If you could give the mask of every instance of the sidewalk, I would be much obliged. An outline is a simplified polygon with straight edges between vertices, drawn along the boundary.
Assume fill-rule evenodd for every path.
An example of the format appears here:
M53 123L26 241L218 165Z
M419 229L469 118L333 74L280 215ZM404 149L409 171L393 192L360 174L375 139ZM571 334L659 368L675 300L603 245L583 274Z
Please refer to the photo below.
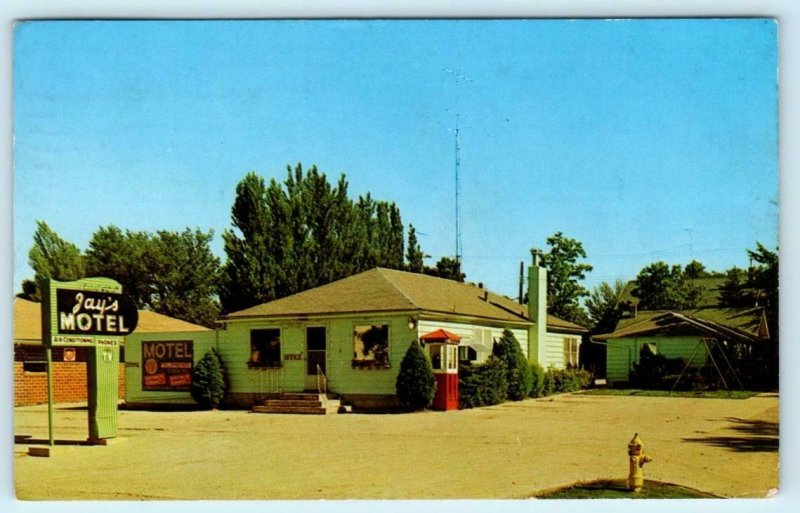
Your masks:
M724 497L763 497L778 486L778 397L766 395L742 400L563 395L472 410L389 415L362 414L311 416L253 414L243 411L150 412L119 411L119 442L105 447L74 445L65 454L46 459L27 456L28 443L15 443L16 490L19 499L364 499L525 498L538 491L579 481L627 477L627 443L637 431L654 461L645 467L645 478L683 485ZM57 407L55 429L57 441L79 443L87 437L86 410L77 405ZM14 434L47 440L47 406L15 408ZM75 476L80 476L80 486L75 486Z

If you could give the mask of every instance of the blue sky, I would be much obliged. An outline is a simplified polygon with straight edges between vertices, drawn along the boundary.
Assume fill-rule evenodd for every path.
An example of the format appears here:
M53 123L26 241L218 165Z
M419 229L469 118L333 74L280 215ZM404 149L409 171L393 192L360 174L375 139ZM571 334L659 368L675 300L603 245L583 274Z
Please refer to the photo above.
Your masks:
M454 128L458 111L461 127L461 220L464 270L469 280L515 296L519 262L557 230L582 242L595 269L584 284L634 278L641 267L657 260L683 264L697 258L713 270L747 265L746 250L759 241L774 249L778 234L777 105L777 24L767 19L674 20L482 21L24 22L15 27L14 52L14 287L33 274L26 262L37 218L45 221L63 237L84 249L97 227L113 224L134 230L215 229L214 250L224 261L220 233L229 226L235 184L249 171L283 180L286 164L316 165L333 180L345 172L352 196L366 193L398 203L405 223L414 223L430 262L454 252ZM460 80L442 68L456 70L471 80Z

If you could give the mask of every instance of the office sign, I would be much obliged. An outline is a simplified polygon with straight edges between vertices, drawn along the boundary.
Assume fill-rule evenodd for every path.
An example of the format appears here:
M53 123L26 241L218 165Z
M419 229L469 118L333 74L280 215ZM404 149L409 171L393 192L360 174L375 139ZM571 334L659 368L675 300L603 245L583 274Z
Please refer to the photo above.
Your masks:
M192 383L193 353L193 341L142 341L142 391L190 391Z

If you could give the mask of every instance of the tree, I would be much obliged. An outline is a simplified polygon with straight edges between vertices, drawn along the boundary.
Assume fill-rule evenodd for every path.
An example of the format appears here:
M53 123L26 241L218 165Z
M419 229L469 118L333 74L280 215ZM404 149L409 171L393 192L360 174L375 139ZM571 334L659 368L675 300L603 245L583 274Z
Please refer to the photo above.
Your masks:
M754 303L764 306L771 334L777 341L778 333L779 276L779 259L778 248L773 252L757 242L757 249L748 251L748 255L759 265L750 267L748 271L748 286L754 290Z
M594 289L586 300L585 303L589 318L593 324L592 333L608 333L614 330L621 317L622 312L621 308L626 285L622 280L617 279L612 285L604 281Z
M236 195L232 209L232 225L241 235L237 236L232 230L226 230L222 235L227 261L223 269L220 286L220 298L224 308L228 311L238 310L269 300L275 296L275 270L270 268L274 259L270 254L270 239L289 238L284 231L270 233L270 220L276 215L287 215L283 210L273 213L267 204L267 193L263 178L252 172L246 175L236 188Z
M152 293L148 304L154 311L191 322L212 327L220 312L217 296L220 261L210 250L210 243L213 237L213 231L190 230L188 228L182 232L158 231L151 243L149 266L151 289Z
M493 346L493 353L498 359L504 363L506 371L507 391L508 398L515 401L519 401L529 396L533 383L533 374L523 354L519 343L511 331L505 329L502 336Z
M643 268L639 273L636 280L636 287L631 293L639 299L638 309L645 310L680 309L691 308L696 306L702 293L701 289L693 284L685 275L681 266L677 265L670 266L664 262L658 261Z
M685 266L684 271L684 276L689 279L694 279L704 277L710 275L706 270L705 265L700 262L696 260L692 260L690 263Z
M23 283L23 293L26 297L36 300L40 300L40 285L43 280L50 278L61 281L73 281L85 277L85 269L83 257L79 248L74 244L63 239L43 221L36 221L37 229L34 234L34 243L29 252L29 264L35 272L34 283Z
M16 297L31 301L37 302L41 302L41 296L40 292L39 287L34 280L28 279L22 280L21 286L22 292L16 294Z
M432 402L436 387L435 379L431 364L416 339L410 345L401 363L396 382L396 392L401 402L412 410L416 411L424 409Z
M745 284L747 277L746 273L741 269L735 266L725 271L725 281L720 288L719 297L719 305L725 307L740 307L752 305L752 298L745 292Z
M152 258L151 235L145 232L124 231L113 225L101 227L93 234L85 254L87 272L88 276L99 276L111 278L119 282L123 287L123 292L141 309L148 307L150 303L150 277L152 273L149 265Z
M409 224L407 249L406 256L407 263L406 268L407 271L415 273L423 273L424 269L424 255L417 240L416 231L413 225Z
M428 267L424 267L424 274L464 283L466 276L461 270L461 263L457 259L444 256L436 263L434 268Z
M589 291L578 282L584 279L587 272L592 272L593 266L578 261L587 257L581 242L564 236L560 231L547 239L547 243L550 249L543 257L543 262L548 272L547 279L548 290L547 295L548 313L566 320L580 324L587 324L586 315L579 303L581 297L589 295Z
M232 228L223 233L224 248L227 258L222 273L220 296L225 312L236 311L318 286L379 266L400 269L404 267L404 241L403 226L399 210L395 204L374 200L369 193L355 201L349 199L347 182L343 174L334 187L315 166L306 172L299 163L294 169L287 167L287 179L281 184L272 179L268 185L254 172L248 173L237 186L232 212Z
M159 231L155 234L144 232L123 231L114 225L100 228L93 236L86 252L87 272L88 276L102 276L114 279L122 285L124 293L130 297L140 309L149 309L162 314L211 327L219 314L219 306L216 298L220 260L211 253L210 242L214 233L187 229L182 232Z
M212 347L202 358L197 364L192 371L192 375L191 396L196 402L205 408L216 409L219 404L224 400L227 390L227 385L224 366L221 358L216 349Z

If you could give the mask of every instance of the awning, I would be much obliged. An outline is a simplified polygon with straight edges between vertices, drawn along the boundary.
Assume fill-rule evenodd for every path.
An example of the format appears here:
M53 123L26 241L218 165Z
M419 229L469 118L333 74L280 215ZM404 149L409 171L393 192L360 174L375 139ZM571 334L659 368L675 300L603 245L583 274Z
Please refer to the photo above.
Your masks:
M462 337L453 333L447 331L443 329L439 329L421 336L419 339L427 343L435 342L453 344L458 344Z

